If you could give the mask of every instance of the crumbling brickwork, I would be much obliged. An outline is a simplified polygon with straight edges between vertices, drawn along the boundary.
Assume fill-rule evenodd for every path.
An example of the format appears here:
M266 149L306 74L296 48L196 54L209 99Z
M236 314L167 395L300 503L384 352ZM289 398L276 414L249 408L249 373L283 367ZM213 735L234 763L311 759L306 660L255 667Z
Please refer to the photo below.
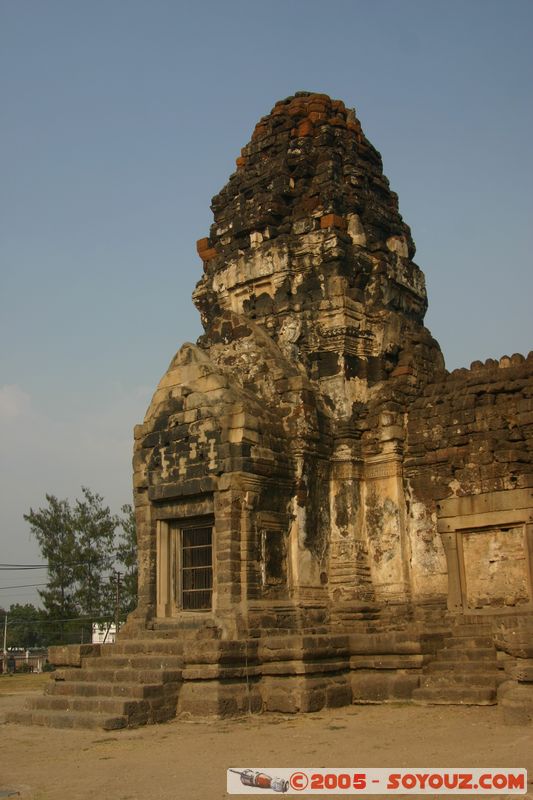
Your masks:
M452 494L461 496L487 492L510 490L525 486L526 477L531 471L531 454L533 442L533 403L531 395L532 353L527 360L519 354L497 360L490 359L484 364L475 361L470 370L456 370L439 381L427 385L419 397L410 404L404 467L406 478L418 499L429 505Z

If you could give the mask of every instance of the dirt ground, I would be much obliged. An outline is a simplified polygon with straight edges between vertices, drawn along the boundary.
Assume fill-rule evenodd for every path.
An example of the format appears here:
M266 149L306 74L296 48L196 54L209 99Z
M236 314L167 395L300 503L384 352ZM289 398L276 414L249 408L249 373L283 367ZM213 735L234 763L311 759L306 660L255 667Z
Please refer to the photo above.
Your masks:
M533 728L503 726L497 707L412 706L407 704L351 707L299 716L266 715L226 721L204 721L176 720L166 724L119 732L60 730L5 724L5 711L22 707L30 687L17 679L1 679L0 684L0 798L9 790L18 791L22 800L95 800L218 800L226 797L226 769L231 766L268 767L420 767L524 767L528 769L528 799L533 800Z

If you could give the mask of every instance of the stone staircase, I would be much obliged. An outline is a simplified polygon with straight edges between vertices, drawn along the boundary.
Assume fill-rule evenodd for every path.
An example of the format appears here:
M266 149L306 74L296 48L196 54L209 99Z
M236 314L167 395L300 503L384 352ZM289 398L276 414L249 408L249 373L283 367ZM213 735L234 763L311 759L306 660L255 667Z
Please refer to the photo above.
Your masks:
M81 657L81 667L57 669L53 675L44 695L30 698L27 709L8 714L8 722L42 725L61 728L95 728L110 730L166 721L175 717L183 666L183 643L175 638L156 638L156 632L151 638L121 640L115 644L101 645L100 654Z
M224 639L216 625L186 621L153 623L152 628L122 633L116 645L81 645L56 648L56 664L67 665L55 671L44 695L31 698L26 709L6 715L9 722L64 728L93 728L111 730L167 721L182 713L204 716L227 716L264 710L280 711L315 710L326 705L336 706L356 702L384 702L391 699L411 698L418 704L496 704L498 687L506 678L494 644L492 624L475 618L450 618L437 610L425 610L423 618L413 618L407 626L392 628L393 620L362 619L357 631L333 634L320 630L304 633L277 630L271 634L244 639Z
M500 682L505 679L500 669L490 623L463 619L452 626L451 635L444 639L444 647L438 651L436 658L424 668L419 688L415 689L412 696L413 702L424 705L439 704L476 705L489 705L497 703L497 688Z

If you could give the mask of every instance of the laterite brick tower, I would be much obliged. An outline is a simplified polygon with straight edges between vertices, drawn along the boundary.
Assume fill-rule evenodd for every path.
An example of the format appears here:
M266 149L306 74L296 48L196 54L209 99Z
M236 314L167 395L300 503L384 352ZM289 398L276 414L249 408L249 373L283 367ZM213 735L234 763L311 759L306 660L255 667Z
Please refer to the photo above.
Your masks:
M165 719L182 710L197 714L232 714L250 710L311 711L326 706L404 698L420 702L495 703L498 692L508 720L528 723L533 717L533 558L531 440L533 435L532 358L515 355L448 374L439 346L424 326L427 299L423 274L413 260L416 248L383 171L381 157L365 137L354 111L325 95L301 92L280 102L258 124L229 181L213 201L214 222L207 237L197 243L204 270L193 295L205 332L196 345L186 343L172 360L135 435L134 484L139 550L139 604L115 644L63 675L67 680L55 693L77 695L84 680L96 685L95 694L115 697L117 680L128 703L98 705L98 725L116 727Z

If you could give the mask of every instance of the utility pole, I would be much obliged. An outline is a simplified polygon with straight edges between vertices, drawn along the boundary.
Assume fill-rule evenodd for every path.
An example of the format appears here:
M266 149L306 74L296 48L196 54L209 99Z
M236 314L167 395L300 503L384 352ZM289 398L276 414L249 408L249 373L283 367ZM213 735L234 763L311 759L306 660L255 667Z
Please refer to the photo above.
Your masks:
M3 649L3 673L7 673L7 627L8 615L5 611L4 624Z
M115 624L116 630L115 637L117 637L119 632L120 626L120 602L121 582L122 574L119 570L115 571L116 583L115 610Z

